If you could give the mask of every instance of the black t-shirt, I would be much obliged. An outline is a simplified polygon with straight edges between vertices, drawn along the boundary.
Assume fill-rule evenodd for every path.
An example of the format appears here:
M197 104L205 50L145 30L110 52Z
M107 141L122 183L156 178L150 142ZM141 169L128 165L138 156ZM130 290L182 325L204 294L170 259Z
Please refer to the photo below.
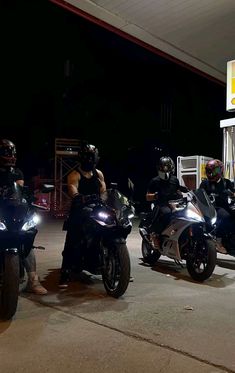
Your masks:
M147 188L147 192L152 193L158 192L158 198L156 202L156 203L161 205L167 203L169 200L174 199L178 199L179 197L179 193L178 195L177 191L180 190L180 186L179 181L177 177L173 175L170 175L170 178L167 180L163 180L158 176L154 177L149 183L148 187Z
M203 188L209 196L212 192L218 195L218 197L216 197L216 206L218 207L222 207L226 208L227 206L227 196L225 193L226 190L229 190L233 192L235 191L233 183L228 179L224 178L220 178L219 182L214 182L207 180L209 179L202 180L201 184L200 184L199 188Z
M3 168L0 168L0 188L3 188L10 185L14 182L18 181L19 180L24 180L24 176L22 171L18 168L12 168L12 167L7 169Z

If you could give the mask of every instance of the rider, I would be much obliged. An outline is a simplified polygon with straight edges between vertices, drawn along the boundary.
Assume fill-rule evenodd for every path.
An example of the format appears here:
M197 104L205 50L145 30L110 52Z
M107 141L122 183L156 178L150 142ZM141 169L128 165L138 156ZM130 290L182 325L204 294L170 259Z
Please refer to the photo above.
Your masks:
M67 180L68 193L72 200L68 221L67 232L64 247L62 254L63 257L59 285L60 288L66 288L70 279L70 273L76 257L76 265L79 260L79 256L80 252L78 247L79 243L78 235L80 231L80 226L86 218L86 211L85 204L86 196L93 195L97 195L99 196L106 191L106 186L103 173L100 170L96 169L96 165L99 159L98 149L93 145L85 143L82 143L78 151L78 167L69 173Z
M178 199L182 197L181 192L187 192L187 188L180 185L178 178L174 175L175 169L175 165L173 160L168 156L162 156L159 161L158 170L158 176L151 179L147 187L146 200L154 203L153 217L151 227L151 237L150 239L155 247L158 248L160 247L160 235L163 230L169 222L171 215L172 211L168 204L168 201L174 199Z
M13 142L9 140L5 139L0 139L0 186L1 188L8 185L13 182L15 182L22 187L24 184L24 177L22 171L18 168L15 167L16 161L16 148ZM29 253L23 262L28 278L27 284L25 288L25 291L34 293L40 295L47 294L47 290L40 284L39 278L36 272L36 260L34 250L30 250ZM33 245L33 241L29 243L31 248Z
M212 194L216 194L215 201L216 208L217 212L217 250L225 255L228 251L223 247L222 243L222 239L226 233L231 229L234 231L234 219L231 215L227 199L228 199L228 195L233 196L235 191L233 183L228 179L224 177L224 164L218 159L213 159L208 161L205 168L207 179L202 180L200 187L206 191L208 195Z

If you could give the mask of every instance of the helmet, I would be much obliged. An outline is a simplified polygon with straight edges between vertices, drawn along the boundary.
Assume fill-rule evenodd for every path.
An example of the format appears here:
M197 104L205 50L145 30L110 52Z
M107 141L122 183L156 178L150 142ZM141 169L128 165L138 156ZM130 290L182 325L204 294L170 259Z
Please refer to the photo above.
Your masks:
M158 174L160 178L164 180L168 180L171 174L173 174L175 171L175 165L173 161L170 157L166 156L164 156L160 158L158 169Z
M80 166L83 171L92 171L95 167L99 160L99 155L98 150L94 145L88 144L83 144L79 147L78 152L78 160L80 164Z
M0 164L1 166L10 167L14 167L16 162L16 149L14 143L9 140L5 139L0 139Z
M224 171L224 167L223 163L219 160L218 159L214 159L208 161L205 168L207 178L211 181L219 181L223 175Z

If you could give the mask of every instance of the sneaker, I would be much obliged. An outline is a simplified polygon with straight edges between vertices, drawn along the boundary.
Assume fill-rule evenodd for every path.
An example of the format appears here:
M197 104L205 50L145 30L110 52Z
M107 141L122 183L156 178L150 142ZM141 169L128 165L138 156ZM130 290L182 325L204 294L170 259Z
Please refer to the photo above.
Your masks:
M160 249L160 240L159 235L153 232L153 233L150 234L150 241L154 248L156 249Z
M61 271L61 273L59 283L59 288L63 289L67 288L70 280L70 272L67 270L63 270L65 271Z
M223 254L227 254L227 250L226 249L223 245L222 242L222 238L217 238L216 241L216 249L219 253Z
M26 284L25 292L37 294L35 295L43 295L47 294L48 291L43 287L38 278L36 279L28 279L27 286Z

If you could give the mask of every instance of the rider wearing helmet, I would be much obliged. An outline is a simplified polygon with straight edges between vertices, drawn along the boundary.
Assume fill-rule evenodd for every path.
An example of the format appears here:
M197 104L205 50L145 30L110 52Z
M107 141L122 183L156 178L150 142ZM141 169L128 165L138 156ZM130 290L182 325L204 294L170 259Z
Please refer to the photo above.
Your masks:
M16 162L16 149L14 143L9 140L5 139L1 139L0 142L0 165L6 167L14 167Z
M24 184L24 176L21 170L15 167L16 161L16 148L13 142L9 140L5 139L0 139L0 190L6 186L14 182L21 186L25 185ZM39 278L36 272L36 260L34 250L30 250L28 256L24 260L24 265L28 278L27 284L25 288L25 291L34 293L39 295L43 295L47 293L47 290L43 287L39 281Z
M207 162L205 168L207 179L202 180L200 187L206 191L208 195L212 194L216 194L215 200L215 204L217 212L217 250L222 253L227 253L226 249L222 246L222 238L225 234L228 229L233 228L234 224L234 220L231 216L229 209L228 202L228 195L234 195L234 186L232 182L228 179L224 177L224 164L218 159L212 159Z
M181 192L186 192L187 188L180 185L178 178L174 175L175 169L175 165L173 160L168 156L164 156L160 158L158 166L158 176L151 179L147 187L146 200L154 203L155 207L153 211L153 218L151 226L151 239L156 247L159 247L160 243L159 240L159 236L168 223L172 212L168 204L168 201L174 199L178 199L182 196Z
M87 196L92 195L99 195L106 191L106 186L103 173L96 168L99 158L98 149L93 145L86 143L81 143L81 144L78 150L78 166L67 176L67 183L68 193L72 200L69 216L67 223L67 232L64 247L62 254L63 258L62 261L61 274L59 284L59 288L66 288L70 279L70 275L74 262L78 263L80 254L78 245L80 228L86 218L86 210L83 206Z

